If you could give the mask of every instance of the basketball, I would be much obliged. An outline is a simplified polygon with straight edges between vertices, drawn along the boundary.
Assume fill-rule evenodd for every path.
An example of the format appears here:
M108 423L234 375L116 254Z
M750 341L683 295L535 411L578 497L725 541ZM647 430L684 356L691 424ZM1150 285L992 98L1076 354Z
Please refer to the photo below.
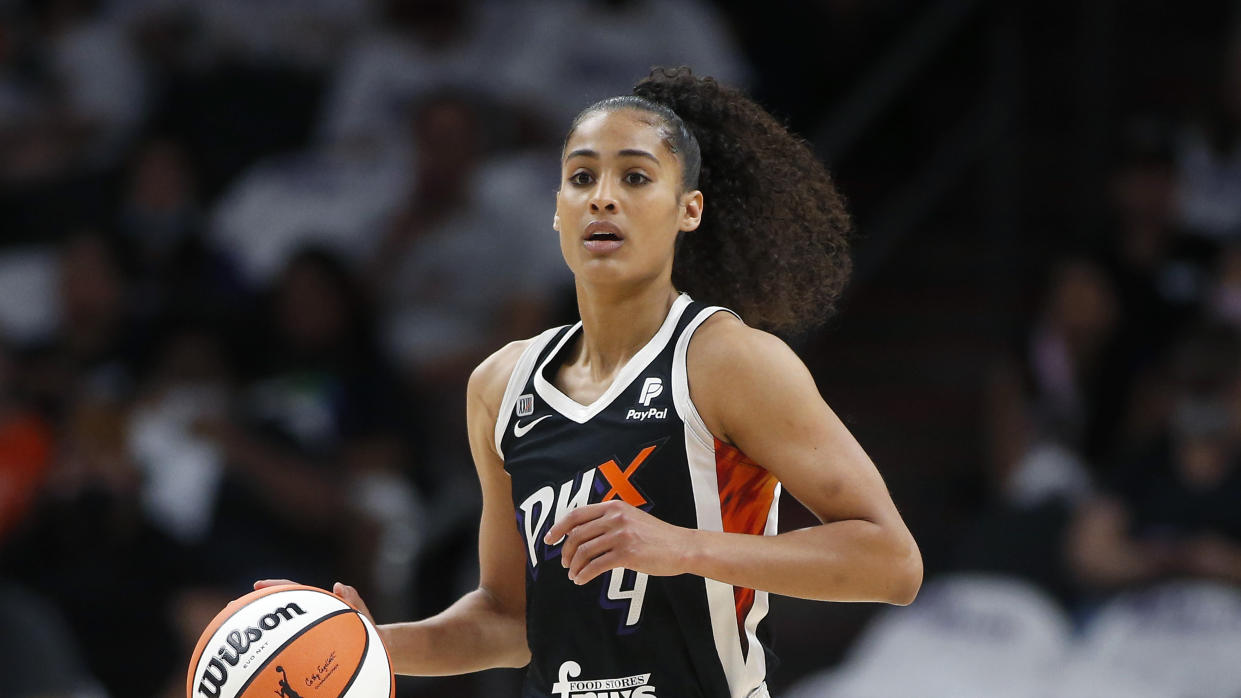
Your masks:
M270 698L273 694L286 698L393 698L396 684L388 655L372 622L338 597L322 589L300 585L280 585L255 591L230 602L210 623L200 637L191 658L187 680L187 698Z

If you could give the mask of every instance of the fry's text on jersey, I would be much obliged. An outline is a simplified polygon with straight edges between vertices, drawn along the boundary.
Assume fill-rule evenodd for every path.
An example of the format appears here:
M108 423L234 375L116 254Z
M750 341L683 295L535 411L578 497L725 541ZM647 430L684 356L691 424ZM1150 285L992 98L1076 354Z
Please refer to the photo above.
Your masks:
M552 686L552 692L563 698L657 698L653 686L649 685L650 677L649 673L614 679L571 680L581 675L582 669L578 662L570 660L562 663L559 670L558 681Z

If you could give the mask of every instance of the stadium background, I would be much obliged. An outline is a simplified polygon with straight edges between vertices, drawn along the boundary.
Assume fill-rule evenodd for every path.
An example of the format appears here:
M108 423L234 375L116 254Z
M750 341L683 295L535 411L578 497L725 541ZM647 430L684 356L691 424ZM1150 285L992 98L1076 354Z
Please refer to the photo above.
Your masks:
M874 458L923 550L928 586L910 609L775 599L770 619L781 664L770 681L777 694L819 695L832 669L866 675L858 647L879 616L986 649L955 680L1010 687L1084 669L1092 625L1109 603L1173 579L1211 580L1212 628L1178 617L1181 649L1146 668L1181 688L1154 688L1154 695L1241 696L1236 680L1171 672L1204 637L1234 656L1241 648L1236 590L1241 581L1241 350L1241 3L1090 0L1069 3L881 0L714 2L695 0L0 0L0 671L6 696L178 696L189 648L207 619L257 577L288 576L325 587L338 578L357 584L381 622L435 613L473 583L478 496L464 444L463 391L470 366L504 342L573 317L573 294L550 228L558 148L569 118L589 101L623 92L653 64L686 64L746 89L815 145L856 213L855 277L829 325L792 341L829 401ZM515 671L399 682L402 697L514 695ZM1022 649L1021 620L1003 616L1030 595L1065 637L1054 665ZM868 647L921 680L921 696L937 691L917 667L940 659L934 643L896 656ZM954 608L951 585L993 584L997 608ZM811 523L792 500L783 503L785 528ZM1108 529L1118 510L1131 524Z

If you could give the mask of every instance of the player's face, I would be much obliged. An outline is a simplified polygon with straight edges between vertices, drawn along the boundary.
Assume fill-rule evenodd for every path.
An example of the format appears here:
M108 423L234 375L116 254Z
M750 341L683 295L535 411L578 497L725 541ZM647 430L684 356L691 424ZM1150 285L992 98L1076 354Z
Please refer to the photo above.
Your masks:
M566 143L554 227L559 231L562 253L580 283L641 283L661 278L670 279L675 241L678 231L697 228L702 214L702 194L681 191L682 164L666 145L656 116L641 111L627 109L592 114L582 121Z

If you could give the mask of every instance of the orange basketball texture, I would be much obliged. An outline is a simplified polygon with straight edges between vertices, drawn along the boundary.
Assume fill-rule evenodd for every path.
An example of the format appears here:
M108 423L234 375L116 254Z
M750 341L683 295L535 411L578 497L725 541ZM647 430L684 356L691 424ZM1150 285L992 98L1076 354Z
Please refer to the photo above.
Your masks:
M231 602L206 626L193 653L187 677L187 698L249 698L277 696L284 698L393 698L395 686L390 660L373 625L343 600L321 589L299 585L283 585L255 591Z

